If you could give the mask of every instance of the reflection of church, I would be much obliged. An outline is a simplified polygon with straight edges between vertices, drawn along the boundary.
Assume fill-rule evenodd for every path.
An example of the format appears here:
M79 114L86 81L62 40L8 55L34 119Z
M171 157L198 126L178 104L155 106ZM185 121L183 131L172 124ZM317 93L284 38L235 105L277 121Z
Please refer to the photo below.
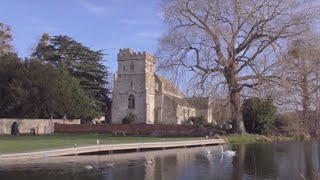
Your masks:
M172 82L155 74L155 65L156 61L155 57L146 52L133 52L133 50L128 48L129 49L120 49L118 56L118 70L115 75L112 105L112 123L118 124L122 123L122 119L127 116L131 116L135 119L135 123L143 123L152 124L156 123L169 124L181 124L190 117L203 116L208 122L212 122L212 112L210 99L197 97L187 98L178 90Z

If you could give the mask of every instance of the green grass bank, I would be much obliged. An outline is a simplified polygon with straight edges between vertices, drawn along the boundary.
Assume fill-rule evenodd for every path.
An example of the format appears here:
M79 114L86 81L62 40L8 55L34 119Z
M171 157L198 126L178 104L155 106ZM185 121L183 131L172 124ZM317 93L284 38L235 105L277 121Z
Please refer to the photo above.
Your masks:
M9 153L22 152L26 152L51 149L60 148L74 147L74 143L78 145L76 146L92 145L96 144L98 138L100 144L109 144L132 143L160 142L164 139L167 141L185 141L189 140L206 139L203 137L146 137L124 136L118 136L114 137L110 135L102 134L53 134L55 135L32 136L0 136L0 154Z
M264 136L266 135L248 134L241 135L237 134L231 134L222 136L221 138L224 138L226 141L226 143L230 143L234 144L241 143L259 143L272 142L291 141L309 140L311 139L310 135L301 133L291 137L283 136L276 136L272 135Z

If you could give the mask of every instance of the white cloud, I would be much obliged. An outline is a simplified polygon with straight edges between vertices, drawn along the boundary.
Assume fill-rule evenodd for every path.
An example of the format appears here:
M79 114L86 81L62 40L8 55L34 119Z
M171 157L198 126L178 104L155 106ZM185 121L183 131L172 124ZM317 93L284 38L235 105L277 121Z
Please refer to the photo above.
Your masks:
M96 15L100 15L104 13L105 13L106 9L106 7L97 5L97 4L92 3L92 1L86 0L80 0L80 5Z

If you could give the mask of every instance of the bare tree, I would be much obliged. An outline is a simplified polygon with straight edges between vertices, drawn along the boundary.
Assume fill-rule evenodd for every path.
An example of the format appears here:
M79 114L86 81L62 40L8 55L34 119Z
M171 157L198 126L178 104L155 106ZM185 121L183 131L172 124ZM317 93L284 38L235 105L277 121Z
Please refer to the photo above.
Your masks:
M10 27L0 22L0 55L3 55L1 54L6 53L12 51L12 44L11 46L12 37Z
M319 83L320 53L320 38L319 34L313 33L308 33L301 37L297 38L292 41L289 46L286 54L284 54L278 67L278 72L282 76L285 81L287 86L282 89L288 94L284 97L290 101L286 101L297 107L295 109L298 113L302 115L302 120L304 121L303 126L310 130L317 126L316 120L314 125L310 120L312 119L316 119L315 114L317 117L318 113L319 106L318 99Z
M254 88L259 85L276 77L270 73L270 69L276 65L275 53L283 40L300 34L306 30L313 19L312 10L306 10L306 4L302 4L297 0L173 0L162 0L161 5L167 30L160 42L158 56L163 68L173 69L177 72L187 70L191 71L188 77L192 79L197 79L197 87L205 88L205 85L215 85L227 87L232 117L233 131L237 133L245 133L242 117L241 104L241 91L246 88Z

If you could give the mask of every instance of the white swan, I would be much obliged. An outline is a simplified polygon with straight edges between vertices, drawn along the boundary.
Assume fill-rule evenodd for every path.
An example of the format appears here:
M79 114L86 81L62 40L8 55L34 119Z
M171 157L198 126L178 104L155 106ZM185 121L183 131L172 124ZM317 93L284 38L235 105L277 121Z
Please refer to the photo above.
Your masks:
M89 170L94 168L93 167L92 165L91 165L86 165L85 168Z
M114 167L115 163L113 162L109 162L111 163L107 163L106 166L109 167Z
M146 160L146 164L153 164L153 160L151 159L147 161Z
M230 150L224 151L222 146L220 144L221 152L222 154L226 156L235 156L236 155L236 151L232 151Z
M211 154L211 150L210 149L206 149L205 152L207 154Z

